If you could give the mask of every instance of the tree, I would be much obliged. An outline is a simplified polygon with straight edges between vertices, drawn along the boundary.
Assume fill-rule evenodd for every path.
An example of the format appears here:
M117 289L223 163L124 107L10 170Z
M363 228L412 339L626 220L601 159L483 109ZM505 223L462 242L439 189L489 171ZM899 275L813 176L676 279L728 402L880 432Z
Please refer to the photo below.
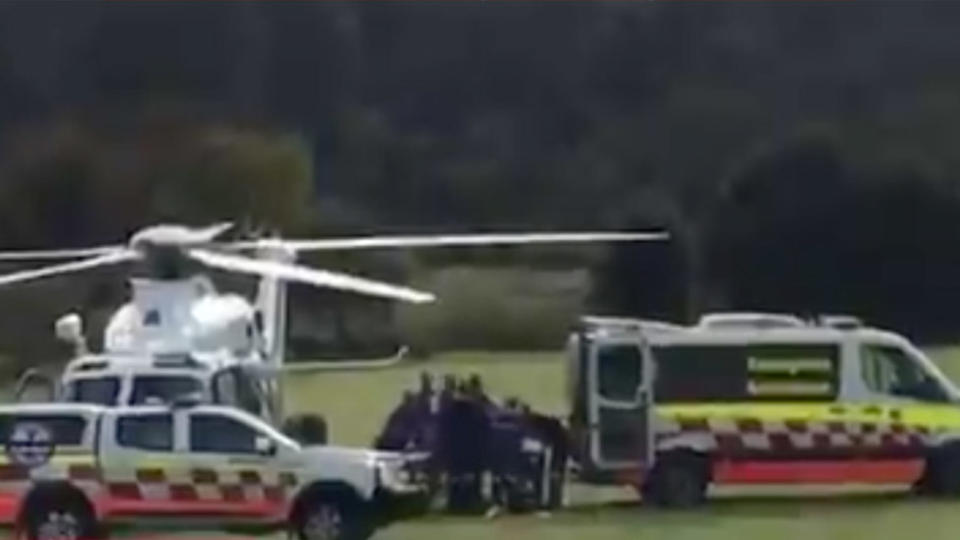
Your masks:
M314 199L310 150L296 135L263 128L177 119L164 113L161 121L145 116L118 128L77 121L56 122L27 127L6 140L0 151L6 158L0 171L0 242L6 249L98 245L122 242L138 228L164 221L202 225L217 220L230 220L254 227L277 227L290 234L310 232ZM91 316L116 306L125 296L122 268L0 289L0 298L8 315L0 327L0 342L9 348L4 352L26 362L48 359L60 352L49 331L54 317L68 310L81 310ZM12 270L14 265L6 264L2 270Z

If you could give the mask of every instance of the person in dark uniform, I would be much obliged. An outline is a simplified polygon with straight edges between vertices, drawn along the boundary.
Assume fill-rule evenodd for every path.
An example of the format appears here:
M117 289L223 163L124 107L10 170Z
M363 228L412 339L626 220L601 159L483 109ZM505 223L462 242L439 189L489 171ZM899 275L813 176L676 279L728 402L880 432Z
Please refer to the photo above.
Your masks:
M537 474L538 480L539 507L543 509L551 509L560 507L563 502L564 489L566 481L566 467L569 454L569 436L567 430L558 419L531 411L526 415L526 423L530 430L543 444L543 451L540 464L541 467Z
M465 385L459 388L448 408L443 412L440 425L442 456L448 472L448 509L453 512L474 512L482 510L483 505L482 488L482 480L486 465L487 445L489 437L489 421L481 403L469 395Z
M420 375L420 386L416 397L414 409L414 421L416 434L414 448L419 451L432 452L436 449L439 418L438 403L438 397L433 387L433 377L429 372L423 371Z
M416 427L417 421L416 398L413 392L405 390L400 404L390 414L382 431L374 443L376 449L400 451L405 450L415 441L417 431Z
M448 374L443 377L443 384L440 393L441 408L446 402L448 403L454 399L457 387L457 382L456 377L452 374Z
M495 504L514 512L520 512L558 507L562 502L568 446L566 440L566 430L560 422L553 418L537 413L515 398L506 401L506 407L492 420L491 450L494 484Z
M433 376L427 371L421 371L419 378L419 383L418 397L422 399L428 399L432 397L434 393L433 384Z
M522 463L519 458L524 434L518 399L509 397L504 403L504 407L495 409L491 417L491 427L489 451L489 458L492 477L492 493L493 511L490 516L495 515L500 508L515 509L516 495L519 484L522 480Z
M469 376L466 385L468 395L474 400L479 403L486 413L491 416L498 414L499 408L493 400L486 394L482 379L479 374L474 373Z

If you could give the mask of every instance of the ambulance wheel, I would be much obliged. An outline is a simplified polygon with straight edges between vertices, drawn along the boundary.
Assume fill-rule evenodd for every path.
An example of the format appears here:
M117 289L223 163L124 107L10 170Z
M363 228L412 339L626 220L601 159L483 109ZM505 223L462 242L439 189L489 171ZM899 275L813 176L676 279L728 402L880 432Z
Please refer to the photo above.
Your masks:
M360 504L352 500L332 495L320 495L304 503L298 512L294 524L296 536L299 540L366 540L374 533L373 526L365 517Z
M71 489L55 489L34 493L28 500L24 510L25 514L23 521L27 540L84 540L103 537L98 528L93 511L83 495Z
M914 487L920 494L955 497L960 496L960 445L955 443L935 451L927 458L923 476Z
M707 486L709 482L708 473L708 461L706 457L689 451L678 451L663 454L658 456L656 464L642 487L642 493L643 497L658 506L670 508L689 508L702 504L705 500Z

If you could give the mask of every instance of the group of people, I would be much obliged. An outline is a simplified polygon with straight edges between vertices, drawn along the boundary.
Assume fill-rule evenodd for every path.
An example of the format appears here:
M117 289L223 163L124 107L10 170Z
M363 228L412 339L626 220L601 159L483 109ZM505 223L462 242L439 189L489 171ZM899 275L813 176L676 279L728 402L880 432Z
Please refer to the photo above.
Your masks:
M378 449L429 453L430 474L433 484L445 492L447 509L456 512L475 512L493 508L519 510L554 507L560 503L567 455L567 432L557 420L537 413L517 398L506 399L502 404L487 395L481 377L475 373L463 380L450 374L444 376L438 390L431 374L423 371L417 391L405 391L401 401L391 413L375 444Z

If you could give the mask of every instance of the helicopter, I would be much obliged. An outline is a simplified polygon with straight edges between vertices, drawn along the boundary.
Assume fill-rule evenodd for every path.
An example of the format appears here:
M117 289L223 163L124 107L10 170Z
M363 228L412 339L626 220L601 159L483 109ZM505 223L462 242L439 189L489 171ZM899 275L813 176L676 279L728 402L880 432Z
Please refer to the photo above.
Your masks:
M18 384L17 395L22 400L27 388L47 388L42 399L106 405L169 403L189 394L203 401L240 407L278 426L284 424L281 373L284 361L287 314L287 283L299 283L396 301L425 304L436 300L430 292L295 263L299 252L311 251L348 251L407 248L654 241L667 240L666 232L590 232L391 236L306 239L284 239L277 236L226 241L218 240L234 226L226 222L198 228L175 224L152 225L133 234L127 243L75 249L0 251L0 261L68 261L0 275L0 287L108 266L135 264L139 269L130 280L130 300L115 311L104 328L102 351L89 351L80 315L71 312L55 322L56 337L73 345L75 351L56 383L29 371ZM251 301L239 294L219 292L209 277L196 266L259 277L256 297Z

